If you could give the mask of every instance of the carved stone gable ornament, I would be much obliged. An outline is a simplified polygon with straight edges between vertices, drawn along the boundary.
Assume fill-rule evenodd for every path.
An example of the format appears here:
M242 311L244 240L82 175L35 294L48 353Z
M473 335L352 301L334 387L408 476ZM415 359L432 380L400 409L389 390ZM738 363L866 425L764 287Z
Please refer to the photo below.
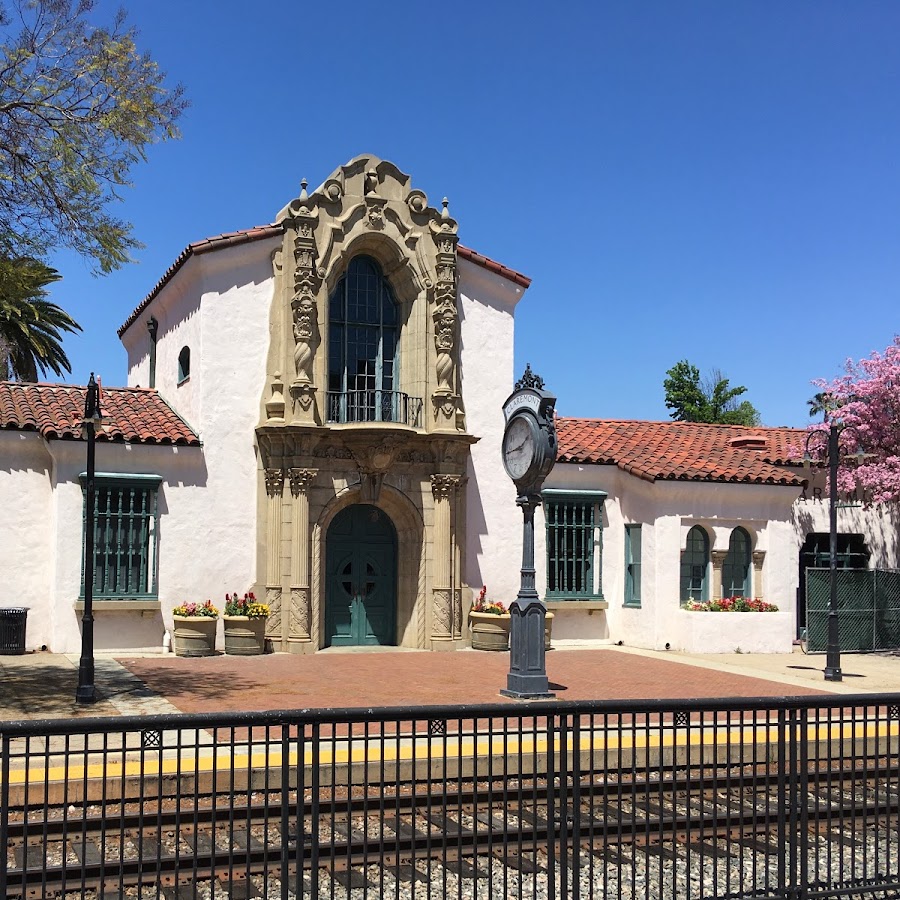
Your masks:
M354 256L364 254L376 259L403 309L418 303L429 304L430 317L408 316L403 345L423 347L433 341L434 352L420 357L421 372L405 369L411 384L423 385L422 400L431 395L433 412L428 431L466 431L459 382L459 317L458 308L457 223L450 215L446 198L439 210L429 206L425 193L411 186L411 178L390 162L368 155L356 157L335 171L320 187L308 193L306 180L302 180L300 194L278 214L276 221L286 228L282 252L284 300L273 312L273 337L279 344L271 371L291 372L284 380L292 402L292 417L284 416L287 424L323 425L328 422L326 342L330 297Z

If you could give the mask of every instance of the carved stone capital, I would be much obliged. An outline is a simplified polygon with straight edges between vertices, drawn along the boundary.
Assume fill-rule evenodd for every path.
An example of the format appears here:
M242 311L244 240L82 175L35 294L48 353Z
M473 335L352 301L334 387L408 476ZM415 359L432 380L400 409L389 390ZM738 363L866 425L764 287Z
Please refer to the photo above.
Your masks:
M314 469L299 468L291 467L289 471L290 488L293 495L297 496L301 493L306 493L316 475L318 470Z
M459 489L463 481L463 476L442 474L433 474L431 478L432 491L435 500L449 500Z
M753 564L755 569L760 570L762 569L766 553L766 552L761 550L757 550L752 552L752 558Z
M727 556L727 551L719 550L715 550L710 553L711 560L714 568L721 569Z
M285 475L282 469L267 468L265 471L265 479L267 494L272 497L280 497L283 491L283 488Z

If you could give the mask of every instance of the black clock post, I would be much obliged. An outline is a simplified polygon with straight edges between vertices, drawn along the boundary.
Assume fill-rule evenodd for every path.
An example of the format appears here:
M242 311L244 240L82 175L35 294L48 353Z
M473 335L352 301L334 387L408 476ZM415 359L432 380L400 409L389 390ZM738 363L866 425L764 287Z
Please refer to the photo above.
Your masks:
M541 503L541 487L556 461L557 447L554 413L556 398L545 390L543 380L531 372L530 364L503 407L506 422L502 447L504 468L515 484L517 492L516 504L523 510L523 550L519 593L510 607L510 669L507 679L507 688L500 691L501 695L523 700L553 698L545 667L545 631L546 609L536 590L534 558L534 512Z

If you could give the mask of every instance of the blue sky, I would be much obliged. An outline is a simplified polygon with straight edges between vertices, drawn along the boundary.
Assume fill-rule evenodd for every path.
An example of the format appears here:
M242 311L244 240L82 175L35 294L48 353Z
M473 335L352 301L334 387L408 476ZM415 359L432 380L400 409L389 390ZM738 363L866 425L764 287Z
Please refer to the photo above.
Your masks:
M130 0L129 19L140 31L139 43L186 89L192 105L182 120L183 140L155 146L118 208L145 246L134 264L105 278L92 278L84 261L63 252L52 260L65 277L51 297L84 325L84 333L65 340L76 383L96 369L107 385L124 384L127 370L116 330L190 241L271 221L306 177L313 187L354 155L368 152L397 163L436 206L446 194L463 243L534 279L517 312L516 370L529 362L557 395L561 415L666 420L663 385L666 369L685 357L705 372L716 367L747 391L766 425L806 425L812 378L839 375L843 362L887 347L897 330L900 277L900 52L900 4L893 2L753 2L713 0L569 3L302 3L250 4L228 0ZM119 4L100 1L96 16L108 19Z

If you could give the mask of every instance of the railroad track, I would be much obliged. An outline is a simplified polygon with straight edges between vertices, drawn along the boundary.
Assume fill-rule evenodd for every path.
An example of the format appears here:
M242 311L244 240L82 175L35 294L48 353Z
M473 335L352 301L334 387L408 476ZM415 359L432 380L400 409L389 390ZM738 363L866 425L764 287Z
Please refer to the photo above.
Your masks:
M282 896L282 881L308 896L340 896L356 882L384 886L384 878L428 876L493 879L498 865L503 879L558 878L560 869L596 871L621 883L623 869L640 857L654 873L665 863L698 857L700 866L715 869L723 858L747 858L767 867L786 852L788 813L778 802L785 789L783 776L759 766L673 772L662 778L641 778L628 769L559 785L524 776L497 782L410 783L392 796L357 785L338 796L332 786L320 793L258 792L251 803L235 804L225 795L133 802L108 800L104 808L10 809L7 842L6 898L142 896L142 888L174 897L208 896L214 882L224 896ZM900 800L896 767L870 760L863 778L851 768L813 767L802 785L793 786L793 822L820 834L839 854L858 850L858 831L890 820L899 837Z

